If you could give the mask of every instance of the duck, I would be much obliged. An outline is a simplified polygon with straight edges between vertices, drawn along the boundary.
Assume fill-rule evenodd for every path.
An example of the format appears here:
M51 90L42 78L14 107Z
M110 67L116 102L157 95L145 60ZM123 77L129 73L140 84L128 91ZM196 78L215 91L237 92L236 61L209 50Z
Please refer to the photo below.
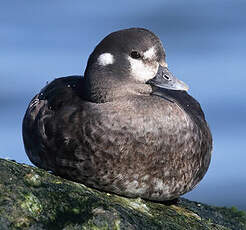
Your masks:
M95 48L89 57L84 76L76 75L57 78L45 86L30 102L23 118L22 131L25 150L31 162L38 167L44 169L64 178L106 192L132 198L141 198L154 201L167 201L175 199L192 190L206 174L211 160L212 144L212 136L199 102L188 94L188 85L174 76L169 70L166 59L166 53L159 37L149 30L142 28L130 28L113 32L106 36Z

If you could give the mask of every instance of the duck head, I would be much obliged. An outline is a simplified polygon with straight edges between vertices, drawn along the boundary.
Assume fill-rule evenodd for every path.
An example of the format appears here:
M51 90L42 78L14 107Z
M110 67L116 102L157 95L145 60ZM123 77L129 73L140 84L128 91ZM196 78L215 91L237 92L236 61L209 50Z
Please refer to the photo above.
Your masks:
M166 56L164 49L160 40L155 34L148 30L140 28L132 28L114 32L105 37L96 47L90 56L87 65L84 77L85 81L87 97L92 101L97 102L103 102L110 101L123 96L131 94L147 93L151 93L152 87L164 88L174 90L183 90L187 91L188 87L185 83L178 79L167 69Z

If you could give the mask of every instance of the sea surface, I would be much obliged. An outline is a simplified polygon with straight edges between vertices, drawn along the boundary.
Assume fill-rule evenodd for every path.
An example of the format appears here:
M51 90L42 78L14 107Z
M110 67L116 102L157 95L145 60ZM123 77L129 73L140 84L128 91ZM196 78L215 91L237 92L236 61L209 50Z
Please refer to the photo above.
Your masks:
M56 77L78 74L83 74L89 54L100 40L110 32L120 29L132 27L142 27L150 29L160 37L167 53L167 59L170 71L190 86L189 93L200 102L212 131L214 144L211 164L207 174L198 186L184 197L201 202L222 206L235 206L246 211L246 134L246 70L246 0L212 0L202 1L192 0L188 1L180 0L133 1L129 0L121 1L82 1L76 0L69 2L64 0L44 1L16 1L2 1L0 11L0 157L31 164L25 153L22 141L21 127L24 114L30 100L39 90Z

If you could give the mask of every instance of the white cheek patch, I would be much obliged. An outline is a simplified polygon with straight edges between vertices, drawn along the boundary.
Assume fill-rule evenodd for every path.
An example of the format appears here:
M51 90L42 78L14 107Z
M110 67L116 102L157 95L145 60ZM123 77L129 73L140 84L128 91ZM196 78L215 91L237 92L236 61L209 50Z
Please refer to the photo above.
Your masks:
M130 68L131 76L133 76L136 80L141 82L144 83L149 80L153 78L156 74L158 70L158 64L157 62L152 64L148 63L144 63L142 60L138 59L134 59L129 56L128 55L128 59L130 63Z
M111 64L115 63L114 62L114 56L110 53L105 53L101 54L98 58L97 61L99 65L104 66Z
M156 57L156 53L155 46L152 47L143 53L144 59L154 59Z
M164 67L168 68L168 64L164 62L162 63L162 67Z

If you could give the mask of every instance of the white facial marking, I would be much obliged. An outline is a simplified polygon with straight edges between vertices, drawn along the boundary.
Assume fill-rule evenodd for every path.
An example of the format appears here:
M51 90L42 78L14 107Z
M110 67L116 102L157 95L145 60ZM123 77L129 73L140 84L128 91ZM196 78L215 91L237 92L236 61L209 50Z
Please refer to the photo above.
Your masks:
M104 53L100 55L97 60L98 64L104 66L111 64L115 63L114 62L114 56L110 53Z
M128 59L130 63L130 67L131 75L132 76L137 80L144 83L149 80L153 78L156 74L158 70L158 64L157 62L153 62L152 64L148 62L146 63L142 62L144 61L140 59L135 59L128 56Z
M154 46L152 47L146 51L145 51L143 55L144 57L144 59L151 59L155 58L156 54L156 51Z
M161 66L168 68L168 64L167 63L163 63L163 65Z

